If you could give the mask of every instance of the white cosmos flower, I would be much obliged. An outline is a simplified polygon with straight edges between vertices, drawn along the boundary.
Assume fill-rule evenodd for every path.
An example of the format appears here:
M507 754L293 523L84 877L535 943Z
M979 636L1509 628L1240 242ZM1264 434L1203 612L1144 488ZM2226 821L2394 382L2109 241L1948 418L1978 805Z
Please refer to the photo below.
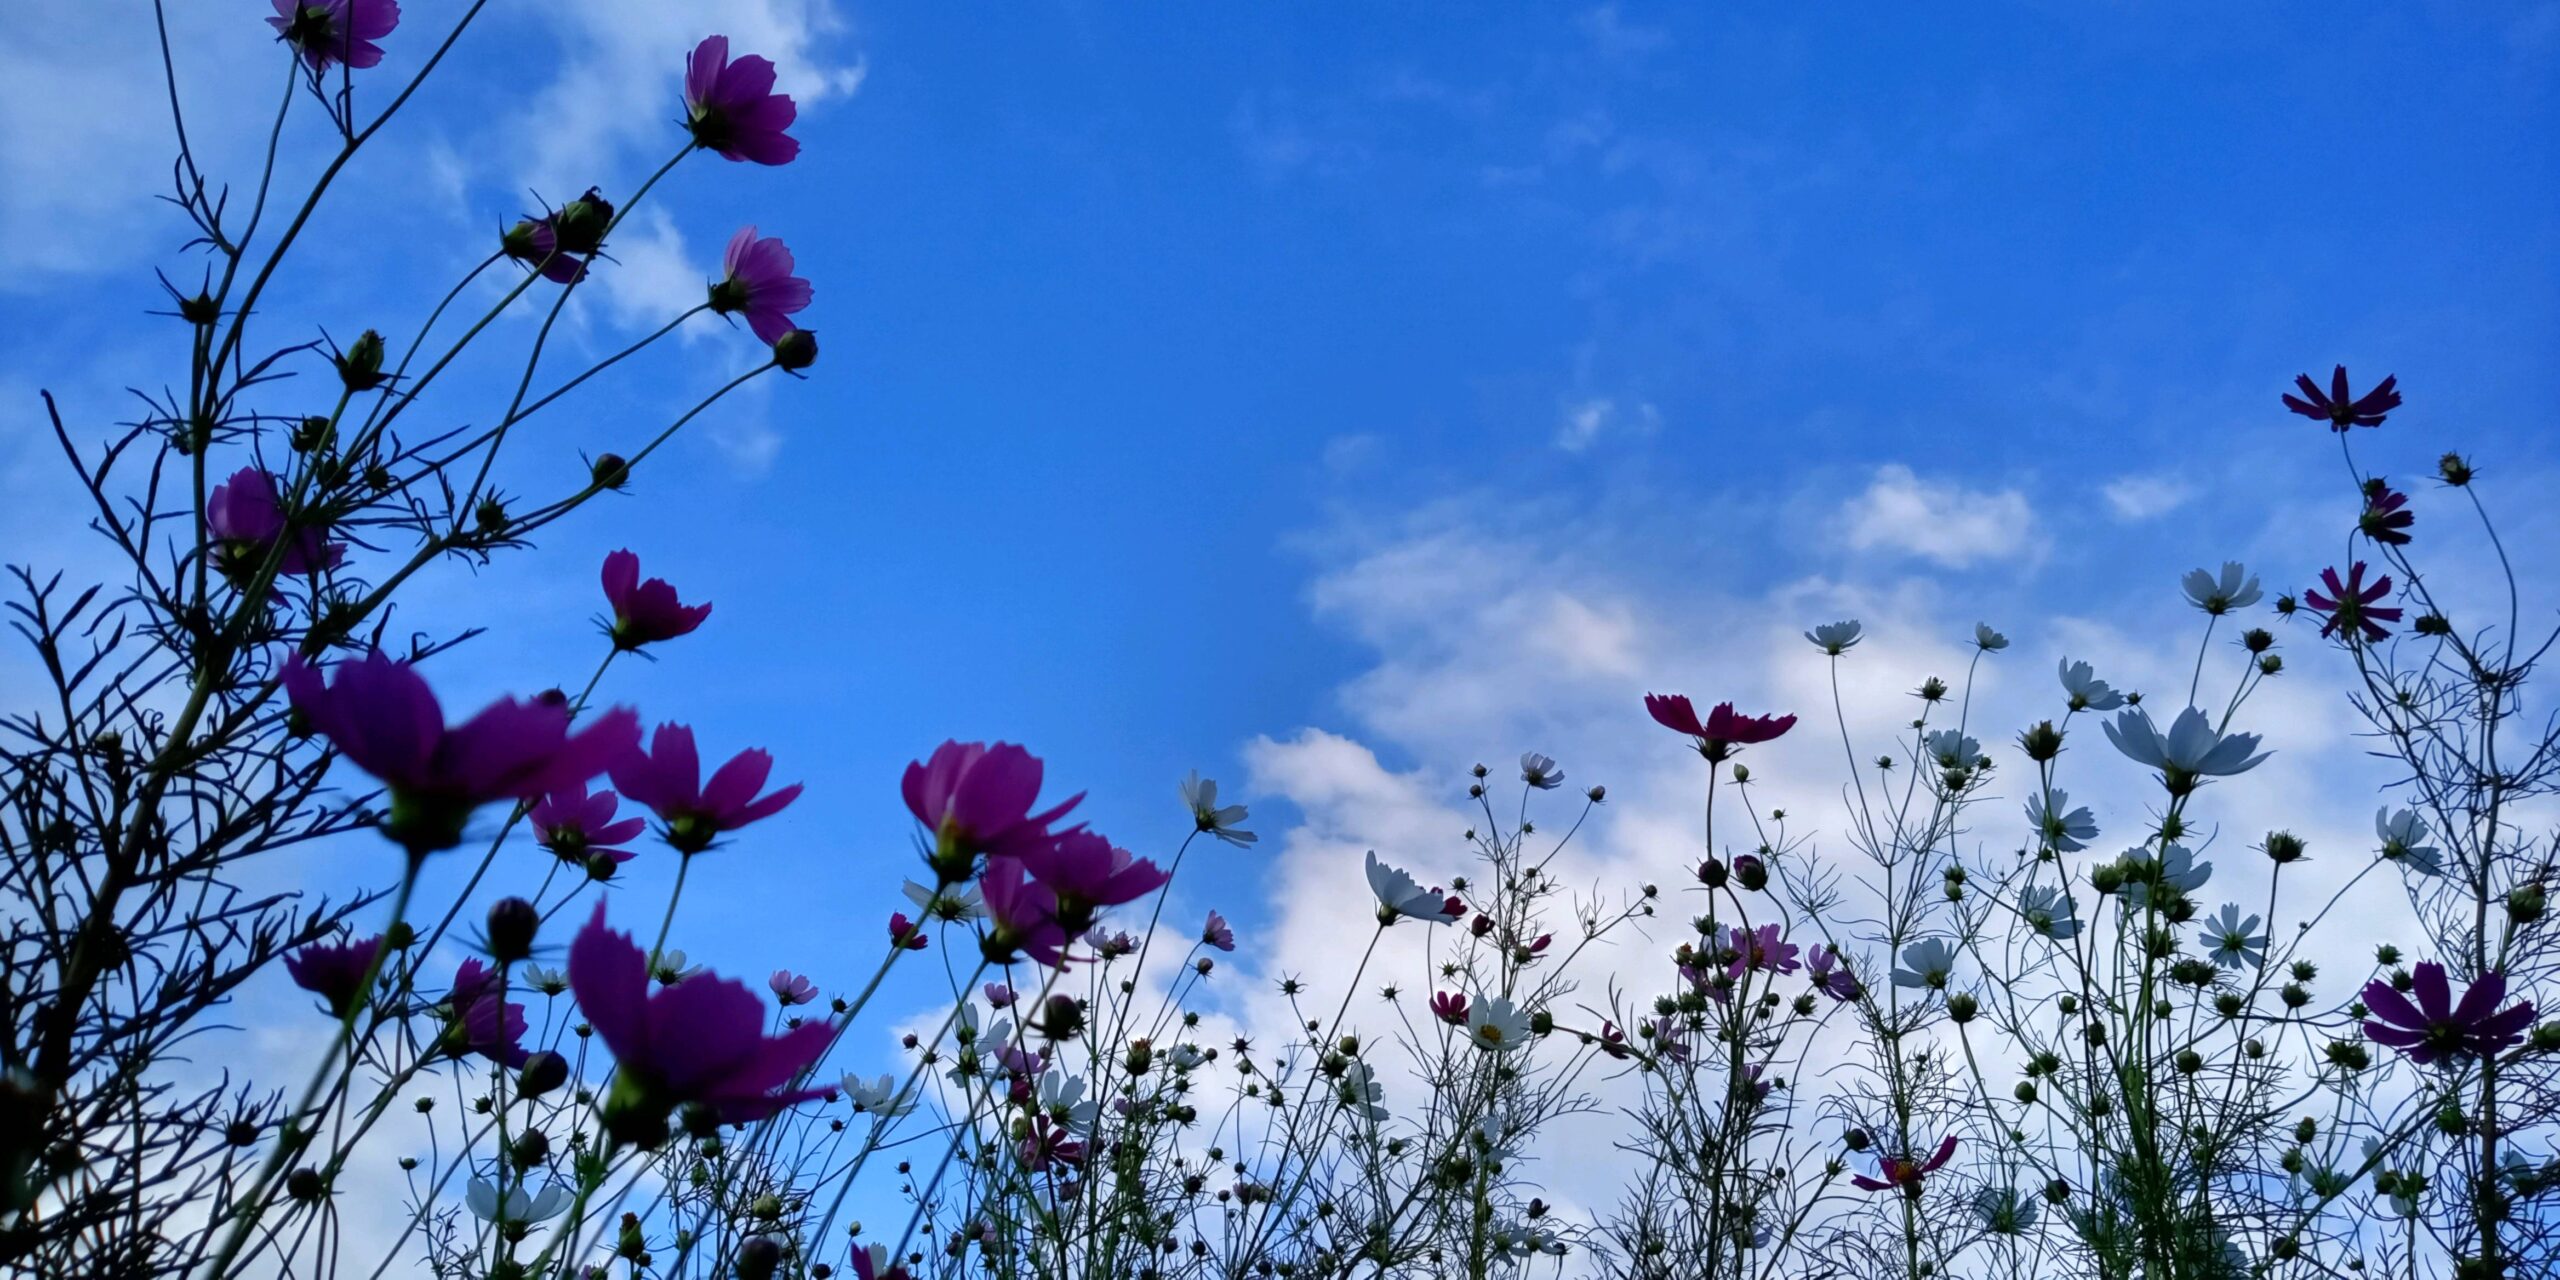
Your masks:
M2065 658L2058 663L2059 678L2073 710L2112 711L2125 705L2125 696L2111 687L2106 681L2097 678L2091 665L2085 661L2075 662Z
M1862 636L1862 624L1856 620L1850 619L1819 625L1804 633L1808 640L1831 656L1838 656L1856 644Z
M2004 1235L2017 1235L2032 1227L2038 1219L2040 1211L2037 1199L2010 1186L1984 1186L1975 1195L1974 1205L1987 1230Z
M1168 1056L1171 1065L1178 1072L1186 1072L1196 1068L1206 1060L1206 1054L1195 1045L1187 1042L1175 1047Z
M2103 726L2110 741L2127 757L2150 767L2199 777L2236 775L2254 768L2270 754L2258 752L2259 734L2216 732L2207 714L2191 705L2180 713L2167 733L2162 735L2143 708L2128 708Z
M913 1110L915 1100L911 1094L901 1094L896 1076L884 1073L876 1081L868 1081L857 1074L847 1074L839 1082L855 1111L887 1118L903 1116Z
M2436 876L2442 875L2442 862L2439 849L2425 843L2430 833L2427 824L2414 810L2402 809L2395 812L2386 807L2376 813L2375 828L2382 845L2379 855L2386 859L2403 863L2422 874Z
M1181 785L1181 795L1195 822L1198 831L1210 834L1215 838L1238 847L1249 846L1258 840L1258 834L1238 828L1249 814L1244 805L1219 806L1218 801L1218 785L1214 780L1204 779L1194 770L1189 772Z
M1981 759L1980 746L1977 740L1953 728L1928 732L1923 738L1925 751L1940 767L1948 769L1970 769Z
M560 1183L549 1184L537 1195L528 1196L520 1184L507 1189L502 1216L498 1189L486 1180L474 1176L467 1184L465 1200L474 1215L491 1222L533 1223L547 1220L565 1211L573 1198L568 1188Z
M1995 652L2005 649L2009 643L2009 639L1986 623L1978 622L1974 630L1975 644L1984 652Z
M2080 928L2073 899L2061 889L2047 886L2028 888L2021 893L2017 912L2031 929L2043 936L2057 941L2075 938Z
M1543 790L1553 789L1560 785L1566 776L1553 758L1534 752L1527 752L1520 757L1521 774L1523 781L1532 787Z
M1345 1108L1371 1122L1383 1121L1389 1117L1389 1110L1382 1105L1383 1089L1366 1063L1354 1060L1349 1062L1337 1084L1337 1097Z
M2189 600L2199 609L2216 616L2257 603L2263 595L2258 579L2237 562L2225 562L2218 576L2200 568L2188 572L2182 579L2182 587Z
M1943 988L1951 974L1955 958L1955 948L1949 940L1942 938L1929 938L1907 945L1902 952L1902 965L1892 970L1891 979L1894 985L1917 989Z
M903 893L918 909L923 918L954 922L986 918L986 913L981 892L974 882L951 887L940 891L909 879L903 886Z
M1368 883L1382 909L1381 920L1391 923L1396 918L1411 917L1437 923L1449 923L1458 917L1447 909L1445 895L1423 889L1408 873L1380 861L1373 850L1366 854L1365 866Z
M2028 797L2025 813L2029 825L2038 832L2046 844L2058 852L2077 852L2099 833L2091 810L2085 806L2071 808L2067 791L2056 789L2051 792L2050 804L2041 792Z
M2225 903L2217 916L2208 918L2200 931L2204 940L2211 944L2210 957L2221 968L2237 970L2244 962L2254 968L2263 968L2268 936L2257 932L2261 918L2254 913L2243 919L2238 904Z
M569 990L569 981L565 972L558 968L535 967L525 971L524 978L529 986L547 996L557 996Z
M1099 1103L1086 1097L1087 1085L1083 1075L1064 1071L1053 1071L1041 1076L1038 1091L1039 1106L1061 1125L1079 1133L1089 1133L1098 1117Z
M686 953L680 949L668 949L659 954L651 975L662 985L670 986L702 972L703 966L689 965Z
M1529 1042L1530 1016L1504 996L1485 996L1470 1006L1467 1018L1467 1029L1471 1040L1480 1048L1495 1052L1507 1052L1524 1046Z
M2197 863L2189 849L2181 844L2166 844L2156 864L2139 848L2128 850L2125 858L2137 868L2137 873L2127 878L2123 890L2124 900L2137 909L2150 907L2150 892L2154 879L2163 888L2182 896L2191 894L2209 880L2213 867L2210 862Z

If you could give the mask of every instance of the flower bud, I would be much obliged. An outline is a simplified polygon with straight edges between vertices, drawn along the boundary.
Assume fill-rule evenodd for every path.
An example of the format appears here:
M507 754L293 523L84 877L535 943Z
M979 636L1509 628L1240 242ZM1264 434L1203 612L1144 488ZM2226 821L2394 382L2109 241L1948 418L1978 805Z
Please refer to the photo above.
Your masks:
M738 1247L734 1268L738 1280L769 1280L776 1275L783 1259L783 1247L771 1237L760 1236L748 1240Z
M517 1084L518 1095L529 1098L540 1096L564 1085L569 1075L569 1066L565 1056L553 1051L543 1050L530 1054L519 1072Z
M2057 757L2063 744L2063 733L2049 720L2041 722L2020 735L2019 744L2023 752L2032 760L2040 763L2051 761Z
M608 452L597 456L591 464L591 479L593 484L606 489L621 490L628 484L631 472L630 463L620 455Z
M2412 629L2418 634L2430 636L2445 636L2450 634L2452 629L2449 620L2439 613L2430 611L2419 616L2412 622Z
M1978 1004L1975 998L1967 993L1958 993L1947 998L1947 1006L1950 1018L1958 1024L1969 1023L1978 1013Z
M601 249L604 235L614 219L614 206L601 195L599 189L591 187L580 197L565 204L553 218L553 228L559 252L581 256L594 254Z
M2544 914L2547 906L2545 891L2540 885L2527 885L2516 888L2507 895L2506 910L2511 919L2519 924L2531 923L2540 919Z
M1872 1140L1869 1134L1863 1128L1853 1128L1844 1133L1844 1144L1852 1151L1865 1151L1870 1145Z
M326 1184L319 1172L311 1167L305 1166L294 1169L287 1179L286 1188L289 1196L296 1201L307 1203L321 1199L327 1192Z
M327 448L335 442L335 431L330 419L325 417L313 416L302 419L291 435L290 444L293 451L306 453Z
M2531 1039L2532 1048L2541 1052L2551 1052L2560 1051L2560 1021L2547 1021L2536 1027Z
M503 964L529 958L541 921L540 911L526 899L511 896L500 900L489 908L486 922L488 948L492 957Z
M2439 474L2447 485L2458 487L2467 485L2475 474L2466 458L2455 452L2447 452L2439 459Z
M346 390L352 393L367 392L380 386L389 379L382 371L385 355L385 341L377 331L368 329L363 332L353 344L335 357L334 361Z
M2305 855L2305 844L2300 838L2287 831L2274 831L2267 835L2262 847L2271 860L2279 865L2301 861Z
M818 344L814 332L796 328L779 337L773 345L773 358L776 365L786 372L797 372L812 366L818 355Z
M550 1140L540 1129L527 1129L518 1135L511 1145L509 1151L510 1158L518 1172L528 1171L540 1165L550 1155Z
M1735 878L1744 890L1759 891L1766 887L1768 879L1765 863L1758 856L1744 855L1734 860L1733 869Z
M1728 881L1728 867L1721 861L1711 856L1698 865L1695 875L1702 885L1711 889L1722 888Z

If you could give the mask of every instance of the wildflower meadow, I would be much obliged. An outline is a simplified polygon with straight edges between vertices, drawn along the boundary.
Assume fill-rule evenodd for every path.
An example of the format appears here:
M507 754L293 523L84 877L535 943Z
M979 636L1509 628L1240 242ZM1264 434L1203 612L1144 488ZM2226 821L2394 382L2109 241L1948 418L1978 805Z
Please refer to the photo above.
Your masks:
M723 713L702 649L763 562L667 567L688 523L739 519L680 450L752 398L819 398L843 375L857 283L803 276L808 247L831 233L755 210L849 131L810 129L773 52L696 8L688 39L651 48L656 160L535 194L438 289L332 291L315 300L312 253L345 254L348 192L441 86L483 56L497 1L271 0L225 20L268 28L263 63L210 66L169 34L163 3L124 6L167 98L166 182L156 196L158 306L135 318L129 414L99 417L40 387L46 489L88 549L73 565L10 549L6 601L15 646L0 706L0 1273L47 1277L434 1277L438 1280L1639 1277L2531 1280L2560 1274L2560 956L2549 897L2560 737L2538 666L2560 635L2509 527L2553 497L2468 451L2411 456L2429 388L2312 351L2265 370L2240 429L2279 441L2327 539L2281 561L2150 562L2115 586L2180 657L2174 673L2116 669L2032 616L1928 635L1924 666L1886 621L1811 605L1767 626L1790 682L1741 686L1709 665L1612 671L1608 753L1595 741L1483 742L1479 755L1418 761L1445 829L1335 822L1320 849L1218 763L1242 724L1172 745L1201 763L1137 795L1082 780L1072 752L1009 730L952 728L914 741L903 769L822 785L818 762ZM730 220L688 304L599 346L572 308L639 265L654 218L715 208ZM2341 724L2376 772L2305 798L2303 818L2261 830L2241 798ZM1272 961L1267 910L1251 898L1203 902L1211 884L1306 861L1290 883L1322 910L1321 965ZM582 602L568 612L472 586L577 530L618 550L564 567ZM217 165L190 140L208 95L251 95L263 120L245 165ZM902 601L916 616L1006 628L1010 603L965 586ZM783 646L863 664L861 636L773 637L775 686L829 679ZM1586 758L1650 761L1642 782L1670 820L1618 835L1626 789ZM822 944L769 971L757 916L825 921ZM1003 521L969 476L949 483L953 522ZM568 637L571 669L518 660L525 635ZM822 845L824 876L781 876L785 851ZM947 477L847 478L846 500ZM899 562L908 545L862 546L845 563Z

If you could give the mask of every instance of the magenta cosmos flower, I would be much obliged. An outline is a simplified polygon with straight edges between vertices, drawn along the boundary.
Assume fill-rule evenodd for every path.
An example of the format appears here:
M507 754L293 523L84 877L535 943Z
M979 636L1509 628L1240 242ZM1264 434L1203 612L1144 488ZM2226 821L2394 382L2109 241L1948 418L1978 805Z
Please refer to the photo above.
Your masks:
M1729 930L1729 947L1734 954L1727 967L1728 976L1738 980L1750 970L1764 970L1783 975L1795 973L1800 967L1798 946L1783 940L1779 924L1760 925L1756 930L1735 927Z
M2358 522L2358 529L2374 541L2388 545L2406 545L2412 540L2408 531L2414 524L2414 512L2407 510L2408 496L2404 493L2392 490L2381 478L2375 478L2366 482L2365 490L2367 505Z
M2351 395L2347 370L2339 364L2334 370L2329 389L2324 393L2308 374L2298 375L2296 385L2303 395L2284 394L2281 402L2298 415L2328 422L2334 431L2344 432L2355 426L2373 427L2382 424L2388 412L2402 405L2402 398L2396 390L2396 376L2388 376L2361 397Z
M475 957L459 964L454 982L440 1010L448 1021L442 1047L456 1058L475 1054L508 1067L521 1067L529 1056L519 1043L528 1026L525 1005L504 1000L505 985L499 972Z
M924 931L920 922L911 920L902 912L893 912L888 921L888 935L894 947L918 951L928 949L930 938Z
M1857 1175L1851 1178L1853 1185L1870 1192L1897 1189L1915 1200L1921 1195L1923 1176L1940 1168L1951 1158L1958 1144L1957 1136L1948 1135L1925 1161L1911 1155L1897 1157L1887 1156L1880 1161L1880 1177Z
M309 528L293 531L289 539L283 503L271 474L253 466L239 470L211 491L206 500L205 525L208 537L219 546L217 566L231 579L242 580L261 568L280 540L284 543L278 562L279 575L303 575L337 567L344 560L345 544L329 541L321 529Z
M2393 583L2386 573L2368 586L2363 580L2365 562L2354 562L2343 582L2334 567L2321 571L2328 595L2314 588L2304 591L2304 602L2314 610L2329 616L2320 633L2324 637L2342 633L2348 640L2380 641L2390 633L2380 623L2399 621L2403 611L2397 607L2380 606L2376 602L2388 595Z
M1100 910L1134 901L1164 886L1171 878L1151 861L1135 857L1100 835L1080 827L1025 850L1016 858L1030 875L1056 896L1060 922L1070 934L1088 930Z
M458 845L469 816L482 805L499 800L534 801L555 790L580 787L618 757L634 752L638 731L636 716L625 708L611 710L575 733L565 706L503 698L461 724L447 728L441 707L424 680L408 665L376 652L321 669L289 657L281 679L295 709L346 758L385 784L392 801L379 829L417 856Z
M708 306L717 314L742 314L758 340L770 345L795 328L789 317L805 308L814 296L810 281L796 276L794 256L779 238L760 237L754 225L742 227L728 245L724 260L724 279L710 286Z
M1062 968L1070 961L1065 950L1072 933L1061 925L1056 894L1031 877L1020 861L1002 855L990 857L979 885L990 925L981 942L982 953L991 964L1006 965L1026 957L1048 968Z
M387 36L398 26L401 14L396 0L272 0L276 16L266 20L285 42L292 46L315 75L340 62L353 69L367 69L380 64L384 52L375 42Z
M1202 935L1203 944L1221 951L1232 952L1236 949L1235 935L1229 923L1220 912L1212 909L1208 914Z
M1817 944L1808 951L1807 974L1817 988L1836 1001L1844 1001L1855 998L1859 994L1860 985L1837 949L1825 944Z
M1686 695L1646 695L1645 708L1660 725L1691 737L1695 748L1709 761L1720 761L1728 757L1732 746L1765 743L1785 734L1797 722L1794 715L1752 717L1738 714L1730 702L1718 704L1702 722Z
M585 783L551 792L533 806L528 816L540 845L564 861L585 865L600 854L618 865L637 857L633 851L615 847L640 835L646 828L646 820L635 817L616 821L620 798L611 790L588 792Z
M1032 813L1044 776L1043 762L1018 745L945 742L925 762L911 762L902 777L902 794L911 813L930 831L934 848L927 858L944 885L968 880L980 855L1018 855L1051 841L1049 826L1076 806L1083 797L1081 793L1045 811Z
M1465 994L1457 992L1435 992L1431 1001L1431 1008L1435 1019L1450 1025L1464 1025L1467 1020L1470 1002Z
M693 732L688 726L669 723L658 726L646 752L634 747L612 765L612 780L623 795L653 810L665 825L664 836L669 845L688 856L708 849L719 836L776 814L793 802L804 789L796 783L759 796L770 774L773 758L760 748L742 751L720 767L707 782L703 782Z
M832 1088L792 1089L785 1086L817 1061L833 1038L834 1028L820 1020L769 1038L763 1034L764 1003L743 983L706 973L652 991L647 954L627 935L607 929L602 902L570 946L568 976L581 1012L617 1061L612 1092L605 1102L606 1125L616 1142L652 1149L667 1138L667 1112L687 1102L711 1107L722 1123L759 1121L797 1103L832 1096Z
M774 64L763 56L747 55L731 61L727 36L715 35L705 38L689 56L685 95L688 112L687 125L698 146L717 152L731 161L778 165L788 163L798 155L799 143L784 132L797 118L793 98L773 92L776 76Z
M639 579L639 558L626 548L609 554L602 563L601 586L614 615L606 630L617 650L638 651L642 646L684 636L697 629L712 611L712 604L686 605L680 602L675 588L661 578Z
M380 936L341 943L313 943L286 955L283 963L294 984L319 996L331 1014L342 1020L363 1002L366 974L372 967L384 940Z
M2507 988L2504 973L2493 969L2471 984L2457 1004L2452 997L2445 969L2436 961L2415 964L2411 980L2415 1001L2380 979L2367 985L2361 996L2371 1015L2363 1024L2366 1034L2375 1041L2401 1049L2415 1062L2436 1063L2460 1057L2490 1057L2519 1042L2532 1024L2536 1010L2529 1001L2499 1010Z

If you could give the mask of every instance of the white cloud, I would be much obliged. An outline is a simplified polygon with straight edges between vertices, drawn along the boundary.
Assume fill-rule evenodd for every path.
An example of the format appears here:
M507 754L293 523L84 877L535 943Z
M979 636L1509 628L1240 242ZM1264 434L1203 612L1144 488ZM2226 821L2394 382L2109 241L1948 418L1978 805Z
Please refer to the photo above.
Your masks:
M2194 496L2193 487L2176 477L2158 474L2138 474L2119 477L2103 486L2102 494L2119 519L2134 521L2151 519L2182 506Z
M2016 489L1972 490L1951 482L1924 481L1905 465L1889 464L1878 468L1870 487L1847 505L1846 545L1857 551L1887 550L1927 560L1953 569L1984 561L2025 557L2036 551L2034 518L2026 496Z
M1606 434L1649 433L1659 428L1661 414L1650 402L1639 402L1623 410L1613 398L1593 397L1566 403L1555 440L1557 446L1569 452L1583 452Z

